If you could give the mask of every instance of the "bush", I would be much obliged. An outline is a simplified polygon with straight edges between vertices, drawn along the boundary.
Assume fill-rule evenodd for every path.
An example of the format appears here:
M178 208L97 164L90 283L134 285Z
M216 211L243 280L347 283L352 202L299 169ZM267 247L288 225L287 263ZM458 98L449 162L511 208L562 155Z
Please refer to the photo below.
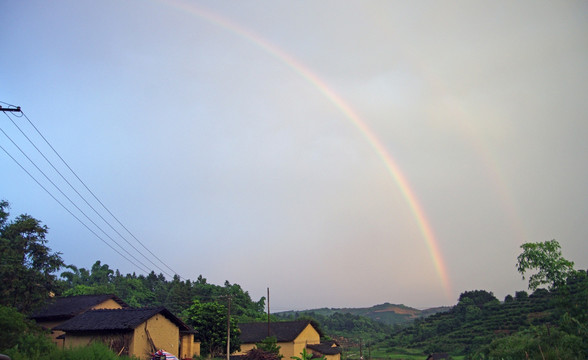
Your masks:
M17 345L18 341L27 328L24 315L20 313L15 309L10 307L0 305L0 328L2 332L2 336L0 336L0 351L4 351Z

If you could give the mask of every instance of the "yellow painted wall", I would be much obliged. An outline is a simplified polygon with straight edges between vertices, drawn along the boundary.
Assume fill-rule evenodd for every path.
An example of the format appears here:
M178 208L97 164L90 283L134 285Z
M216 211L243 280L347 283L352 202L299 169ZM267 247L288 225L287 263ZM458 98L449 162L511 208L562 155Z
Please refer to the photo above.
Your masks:
M178 327L164 316L160 314L157 314L135 329L133 339L130 345L130 355L133 355L141 359L148 359L152 349L145 330L145 325L157 349L162 349L174 355L178 356L179 344L180 339Z
M338 354L334 355L325 355L326 360L340 360L341 358L341 354Z
M92 307L91 309L119 309L123 307L118 303L112 299L109 299L105 301Z
M90 309L118 309L123 307L115 301L111 299L109 299L95 306ZM49 336L52 342L61 348L63 348L64 344L64 340L56 338L65 332L56 330L52 330ZM50 329L63 323L64 319L59 321L40 321L36 323L43 327Z
M134 329L132 339L129 345L129 355L134 356L140 359L149 359L152 349L147 336L147 330L157 349L156 350L162 349L177 356L178 354L180 337L178 327L164 316L159 313ZM107 333L87 335L67 334L65 341L65 348L74 347L85 346L94 341L100 341L112 337Z
M243 342L240 346L240 351L236 352L235 355L243 355L254 348L256 348L256 344L243 344ZM277 345L279 346L280 344L278 343Z
M194 341L193 346L193 351L195 356L201 356L201 342L199 341Z
M194 340L194 334L186 334L181 336L180 343L180 351L179 358L183 359L186 358L192 358L195 356L200 356L200 342Z
M96 335L79 336L75 335L67 335L65 341L65 348L69 348L78 347L89 345L92 341L96 340Z
M307 344L320 344L320 334L316 331L312 325L308 324L304 329L293 342L278 342L276 346L280 346L280 354L283 355L283 359L289 359L293 356L300 356L300 354ZM254 344L241 344L241 350L235 354L238 355L243 355L257 346Z
M293 356L300 356L300 354L306 346L308 344L320 344L320 336L318 332L309 324L307 326L287 349L282 348L281 352L284 356L284 358L289 359Z

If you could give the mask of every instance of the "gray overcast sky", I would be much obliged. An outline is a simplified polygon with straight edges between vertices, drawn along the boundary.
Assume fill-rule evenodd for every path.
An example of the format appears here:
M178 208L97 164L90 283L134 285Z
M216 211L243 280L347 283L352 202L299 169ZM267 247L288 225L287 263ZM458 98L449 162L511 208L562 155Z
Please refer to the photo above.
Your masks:
M185 278L196 279L200 273L212 283L237 282L257 300L270 286L273 310L367 306L388 301L421 307L455 304L460 292L484 288L500 298L527 287L514 268L521 243L557 239L577 268L588 268L588 161L588 100L588 4L584 1L411 1L249 1L245 2L164 0L92 1L38 1L2 1L0 15L0 101L19 106L99 198L148 248ZM50 226L49 245L69 263L89 268L97 259L124 272L144 272L104 245L45 192L5 153L0 151L0 197L12 203L12 215L28 212ZM131 249L83 203L40 157L5 115L0 116L0 126L107 234ZM2 132L0 144L71 210L78 211L34 168ZM12 117L58 167L64 169L23 118ZM389 170L391 165L406 181L405 187Z

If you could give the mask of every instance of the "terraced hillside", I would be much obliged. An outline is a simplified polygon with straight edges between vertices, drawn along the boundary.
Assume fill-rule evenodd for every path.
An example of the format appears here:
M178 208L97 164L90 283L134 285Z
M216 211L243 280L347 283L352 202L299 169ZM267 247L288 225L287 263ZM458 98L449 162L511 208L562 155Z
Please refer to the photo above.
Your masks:
M441 312L448 311L450 307L441 307L422 310L409 307L402 304L395 304L386 303L366 308L324 308L300 311L292 311L282 312L275 314L281 317L292 317L316 314L324 316L330 316L337 313L344 314L349 314L361 316L389 325L403 324L414 321L416 319L426 317Z

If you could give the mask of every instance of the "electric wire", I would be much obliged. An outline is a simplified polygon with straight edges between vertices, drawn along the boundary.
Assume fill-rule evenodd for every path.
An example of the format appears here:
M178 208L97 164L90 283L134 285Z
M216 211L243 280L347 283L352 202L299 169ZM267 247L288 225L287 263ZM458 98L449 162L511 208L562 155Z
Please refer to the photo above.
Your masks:
M73 217L88 230L100 240L114 251L133 265L149 274L148 268L147 271L139 265L135 263L120 252L100 236L92 229L71 211L60 201L44 186L22 165L0 144L0 148L30 177L46 192Z
M11 155L3 146L2 149L24 171L55 200L69 213L85 227L103 242L120 255L132 264L144 271L146 268L140 261L109 235L72 201L34 162L12 139L4 130L0 128L1 131L55 188L79 211L95 226L113 242L120 248L137 262L136 264L107 242L93 230L61 202ZM0 103L4 104L13 109L19 109L20 115L12 114L16 117L25 117L29 123L63 163L93 197L116 221L129 234L147 251L173 273L182 279L182 277L145 246L104 204L89 188L85 183L49 142L46 138L32 122L24 112L15 105L0 101ZM173 277L167 272L161 268L134 246L101 215L75 188L24 132L5 111L4 113L21 133L61 177L92 210L115 232L129 245L139 254L149 261L155 267L168 276ZM147 273L151 270L147 268Z
M145 255L129 241L117 230L113 227L111 223L104 218L68 180L64 176L33 142L25 133L17 123L7 114L6 115L13 124L29 142L50 165L57 173L84 202L122 239L139 254L154 266L166 275L173 278L173 276L153 262L149 257ZM32 123L25 114L21 111L22 116L24 116L38 133L60 158L65 164L65 162L61 157Z
M20 112L34 129L37 133L53 151L56 155L84 187L93 197L112 217L116 222L150 254L174 274L178 274L179 273L175 271L144 245L104 204L94 193L69 165L34 124L22 110ZM149 260L152 264L169 276L169 274L164 271L150 260ZM117 232L126 242L130 244L121 234ZM14 107L16 106L5 103L6 104ZM134 246L132 247L140 253ZM96 211L92 206L92 210ZM14 124L15 122L11 119ZM104 218L100 217L105 221Z
M108 234L97 224L78 206L72 201L70 197L65 194L46 174L43 170L42 171L29 156L23 151L21 147L17 145L9 135L0 127L0 132L2 132L12 143L31 163L61 194L89 221L97 228L107 237L126 253L136 261L139 262L141 261L123 247L115 240Z

